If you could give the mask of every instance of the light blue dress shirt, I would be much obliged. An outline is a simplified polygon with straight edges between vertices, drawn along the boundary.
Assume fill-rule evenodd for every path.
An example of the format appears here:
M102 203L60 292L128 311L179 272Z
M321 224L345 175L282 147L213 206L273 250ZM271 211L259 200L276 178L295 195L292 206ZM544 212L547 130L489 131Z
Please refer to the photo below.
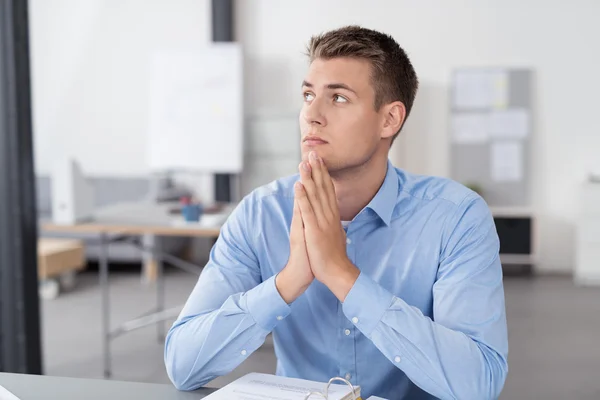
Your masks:
M165 361L169 378L180 390L192 390L230 372L262 345L268 334L272 332L277 360L277 374L325 382L335 376L345 377L362 388L363 398L375 395L389 399L441 399L480 400L497 398L506 380L508 347L502 272L499 257L499 241L492 216L485 202L474 192L451 180L410 174L389 164L385 180L375 197L347 226L347 256L360 270L360 275L342 304L325 285L315 280L303 295L288 306L275 287L275 277L287 263L289 254L289 232L293 209L293 183L299 179L297 175L280 179L258 189L246 196L229 218L210 254L210 259L180 315L168 333L165 348Z

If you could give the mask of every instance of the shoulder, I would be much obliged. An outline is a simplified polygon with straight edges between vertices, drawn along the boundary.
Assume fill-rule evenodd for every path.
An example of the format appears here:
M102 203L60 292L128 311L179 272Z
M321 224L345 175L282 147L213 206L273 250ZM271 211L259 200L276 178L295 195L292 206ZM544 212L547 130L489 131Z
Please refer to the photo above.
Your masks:
M424 175L414 174L395 167L399 182L399 191L403 194L409 196L414 199L427 202L431 201L435 201L448 204L451 208L458 207L466 203L482 198L477 193L458 182L449 178L437 176Z
M426 207L439 218L439 222L443 222L445 231L452 231L457 224L466 225L478 224L485 221L493 221L489 207L481 195L460 183L447 177L423 175L415 174L396 168L399 181L399 198L407 200L405 204L411 204L415 208Z
M286 210L293 207L294 192L293 188L295 182L299 180L299 174L295 174L280 178L258 187L254 189L244 197L240 203L236 208L237 212L243 214L247 220L258 222L267 215L279 214L279 210Z

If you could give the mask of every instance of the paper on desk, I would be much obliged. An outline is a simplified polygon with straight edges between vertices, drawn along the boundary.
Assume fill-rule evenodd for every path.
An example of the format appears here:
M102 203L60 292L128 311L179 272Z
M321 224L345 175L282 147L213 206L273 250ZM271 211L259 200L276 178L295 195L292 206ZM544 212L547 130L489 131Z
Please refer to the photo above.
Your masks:
M251 373L240 378L206 397L207 400L303 400L308 393L314 391L324 391L326 383L318 383L304 380L257 373ZM332 384L329 389L329 400L340 400L350 393L349 387L345 385L334 385ZM316 400L320 397L313 396Z
M492 179L499 182L510 182L521 181L523 173L522 146L520 142L516 141L504 141L500 142L492 143L491 154L491 171Z
M485 114L481 113L462 113L453 116L452 121L452 138L455 143L471 144L484 143L488 141L489 136L487 118Z
M20 400L20 399L10 392L7 389L0 385L0 400Z

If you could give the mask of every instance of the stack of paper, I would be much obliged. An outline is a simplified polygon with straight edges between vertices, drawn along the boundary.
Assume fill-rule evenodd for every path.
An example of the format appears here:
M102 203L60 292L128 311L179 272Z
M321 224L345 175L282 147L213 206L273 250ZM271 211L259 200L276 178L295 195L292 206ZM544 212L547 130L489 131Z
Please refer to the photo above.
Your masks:
M20 399L0 385L0 400L18 400Z
M313 392L324 392L327 383L317 382L299 379L276 376L268 374L251 373L242 377L205 398L209 400L303 400L308 393ZM344 384L333 384L329 386L328 400L353 400L352 391L350 387ZM356 397L360 397L360 388L355 386ZM322 396L314 395L311 399L322 399Z

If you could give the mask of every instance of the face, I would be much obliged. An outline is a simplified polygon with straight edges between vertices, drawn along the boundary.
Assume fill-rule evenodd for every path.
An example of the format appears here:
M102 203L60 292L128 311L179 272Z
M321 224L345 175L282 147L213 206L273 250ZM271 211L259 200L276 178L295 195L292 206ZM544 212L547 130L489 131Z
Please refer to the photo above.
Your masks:
M302 90L304 103L299 118L302 140L302 155L305 160L310 151L315 151L324 161L329 171L333 174L365 165L385 145L389 150L389 143L382 140L394 134L387 126L389 109L386 105L377 112L374 107L375 93L370 81L371 67L368 61L348 58L337 58L327 60L317 59L312 62L302 86Z

